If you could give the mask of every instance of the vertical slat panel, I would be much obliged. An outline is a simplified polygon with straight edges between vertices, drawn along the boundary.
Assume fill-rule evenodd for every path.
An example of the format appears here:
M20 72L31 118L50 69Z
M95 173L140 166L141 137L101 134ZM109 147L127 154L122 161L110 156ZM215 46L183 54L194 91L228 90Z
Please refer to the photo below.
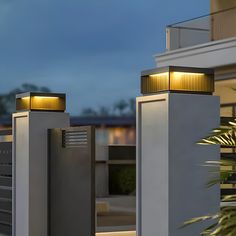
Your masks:
M11 235L12 231L12 178L12 142L0 142L0 235ZM10 133L1 133L0 131L0 135L10 135Z

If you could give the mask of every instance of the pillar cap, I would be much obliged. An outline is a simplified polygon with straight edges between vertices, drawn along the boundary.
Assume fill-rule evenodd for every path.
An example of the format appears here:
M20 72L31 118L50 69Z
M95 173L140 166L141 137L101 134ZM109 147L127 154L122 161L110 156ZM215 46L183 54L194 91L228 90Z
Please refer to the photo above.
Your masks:
M63 93L53 93L33 92L27 92L25 93L17 94L16 97L16 110L17 112L22 111L45 111L64 112L66 109L66 95Z
M183 93L206 94L212 94L214 91L214 69L204 68L187 67L171 66L166 67L158 68L147 70L141 72L141 93L145 95L150 94L154 94L162 92L174 92Z

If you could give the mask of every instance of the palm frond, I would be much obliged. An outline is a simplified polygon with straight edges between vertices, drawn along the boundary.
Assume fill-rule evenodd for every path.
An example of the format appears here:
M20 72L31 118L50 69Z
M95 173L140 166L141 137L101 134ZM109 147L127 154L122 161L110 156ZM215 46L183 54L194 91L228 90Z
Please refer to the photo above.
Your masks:
M205 138L204 138L198 142L198 144L207 145L213 145L211 144L218 145L230 146L234 147L236 144L235 135L236 137L236 123L234 122L229 122L229 125L227 126L220 126L219 128L215 129Z
M236 236L236 207L232 205L232 206L229 205L221 208L220 212L215 214L198 217L192 219L184 223L183 227L186 227L192 224L202 222L209 221L210 225L206 228L205 228L201 234L203 236ZM236 120L234 121L230 121L228 125L222 126L212 131L209 136L205 138L198 142L198 144L205 145L218 145L230 147L236 147ZM207 186L210 187L216 184L222 183L226 181L234 174L236 174L236 160L230 160L226 158L223 158L219 161L210 161L206 162L205 166L209 167L210 174L215 174L217 177L208 182ZM222 201L227 202L236 202L236 194L223 197Z
M199 223L204 221L208 221L213 222L206 228L202 231L201 235L208 236L225 236L234 235L236 234L231 234L236 232L236 207L228 206L230 207L222 207L221 211L220 212L216 214L203 216L201 217L197 217L185 222L183 226L181 227L183 228L195 223Z
M230 201L231 202L236 201L236 194L232 195L230 195L223 197L223 199L221 200L226 201Z

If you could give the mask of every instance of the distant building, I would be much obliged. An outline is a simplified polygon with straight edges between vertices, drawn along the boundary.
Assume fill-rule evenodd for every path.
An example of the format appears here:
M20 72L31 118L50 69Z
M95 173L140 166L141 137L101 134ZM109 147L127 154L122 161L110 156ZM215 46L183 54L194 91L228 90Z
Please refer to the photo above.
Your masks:
M127 117L129 116L119 117L116 116L112 117L71 117L71 126L88 125L92 125L96 127L96 193L97 197L103 197L109 195L109 146L115 145L130 146L135 146L136 142L136 121L135 117Z
M117 116L105 117L81 117L77 116L79 117L71 117L71 126L90 125L92 125L96 127L97 135L97 142L101 144L135 144L136 140L135 134L135 130L136 122L135 117L126 116L122 117Z
M92 125L96 127L97 135L97 141L101 144L135 144L135 128L136 122L135 117L127 116L121 117L117 116L103 117L90 117L72 116L71 119L71 126L81 126ZM12 124L12 122L11 117L7 117L3 118L0 118L0 129L7 129L11 128Z
M136 131L135 129L136 121L135 117L120 117L116 116L112 117L89 117L71 116L71 126L83 126L92 125L96 127L96 193L98 197L103 197L109 195L109 170L108 166L109 156L109 152L108 147L114 145L120 145L124 146L126 145L130 146L134 146L136 142ZM11 116L6 118L0 118L0 129L11 129ZM12 140L11 135L6 136L2 136L6 141Z

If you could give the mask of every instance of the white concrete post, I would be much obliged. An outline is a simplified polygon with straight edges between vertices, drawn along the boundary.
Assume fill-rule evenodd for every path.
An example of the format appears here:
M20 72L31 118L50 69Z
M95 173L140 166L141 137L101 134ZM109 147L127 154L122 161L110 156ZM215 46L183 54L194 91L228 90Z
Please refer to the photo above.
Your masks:
M215 186L209 189L205 187L210 178L209 169L203 166L207 160L219 160L220 154L218 146L204 146L196 144L200 139L204 137L214 128L218 127L220 122L219 107L219 97L209 95L205 95L173 93L163 93L155 95L145 96L137 98L137 207L138 211L137 216L137 236L199 236L202 229L204 228L202 224L196 224L183 229L179 229L185 221L195 217L217 212L220 205L220 186Z
M67 113L59 112L48 112L28 111L26 112L20 112L13 114L13 164L14 162L13 171L13 236L47 236L48 209L47 194L48 190L47 179L48 172L47 167L47 157L48 151L47 130L50 128L54 128L69 127L69 116Z

